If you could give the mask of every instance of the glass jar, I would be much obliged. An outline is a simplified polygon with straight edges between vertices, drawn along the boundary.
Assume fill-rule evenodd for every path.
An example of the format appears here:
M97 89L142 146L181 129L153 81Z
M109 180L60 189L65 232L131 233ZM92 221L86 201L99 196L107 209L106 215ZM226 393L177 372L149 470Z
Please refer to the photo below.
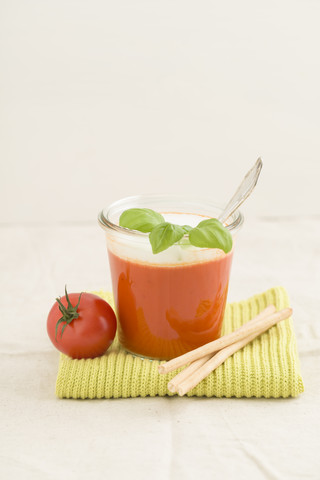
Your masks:
M142 195L122 199L103 209L99 215L99 222L106 234L107 245L118 326L118 337L121 345L128 351L137 355L153 359L168 360L216 339L220 336L226 303L231 266L234 248L226 255L221 249L195 247L182 240L161 253L153 254L148 234L124 228L119 226L119 218L122 212L131 208L149 208L161 213L168 222L194 227L201 221L208 218L217 218L223 209L210 201L175 195ZM225 224L234 238L243 223L243 217L240 211L236 211Z

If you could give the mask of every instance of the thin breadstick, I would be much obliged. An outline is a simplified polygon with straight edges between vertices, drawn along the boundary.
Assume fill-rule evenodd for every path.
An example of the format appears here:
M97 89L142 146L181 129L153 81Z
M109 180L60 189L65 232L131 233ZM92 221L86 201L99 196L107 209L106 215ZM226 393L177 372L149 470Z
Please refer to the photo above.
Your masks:
M208 360L212 357L213 354L209 354L204 356L192 362L183 370L170 380L168 384L168 390L173 393L176 392L178 385L181 383L200 367ZM265 318L277 310L273 305L268 307L250 322L255 322L259 321L263 318Z
M245 338L224 348L217 353L203 365L181 383L178 385L177 390L179 396L182 396L193 388L219 366L229 357L249 343L254 339L266 331L272 326L281 321L288 318L292 313L292 308L287 308L266 318L263 326L256 325L257 330Z
M192 362L183 370L170 380L167 386L169 391L173 393L177 391L178 385L180 384L203 365L210 359L212 358L213 354L211 353ZM272 304L271 308L267 307L266 309L253 319L249 322L258 322L270 315L272 313L276 311L276 309Z
M209 354L205 356L198 359L193 362L183 370L180 372L170 381L169 382L167 386L168 390L173 393L177 391L177 388L179 384L180 384L194 372L208 361L212 356L212 354Z
M244 338L254 332L256 323L262 321L267 317L274 313L276 309L274 305L269 305L269 306L248 322L243 325L239 328L231 333L226 335L184 354L158 366L159 373L164 374L168 373L176 369L200 358L208 354L212 354L231 344Z

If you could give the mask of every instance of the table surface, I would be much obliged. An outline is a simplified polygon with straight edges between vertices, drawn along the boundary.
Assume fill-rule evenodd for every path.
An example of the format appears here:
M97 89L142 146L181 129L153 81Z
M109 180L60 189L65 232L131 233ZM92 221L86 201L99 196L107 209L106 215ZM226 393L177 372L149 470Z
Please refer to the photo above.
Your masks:
M46 316L56 296L63 295L65 283L70 291L111 289L103 234L95 224L15 225L0 228L1 295L0 304L1 333L0 342L1 364L1 409L0 470L2 478L45 479L65 478L76 479L124 478L128 476L139 479L190 478L284 479L319 478L320 466L320 388L320 326L318 312L320 284L320 217L300 218L248 218L237 239L228 301L238 301L277 285L286 286L294 312L293 318L305 389L304 393L293 399L180 398L176 397L99 400L59 400L54 396L59 354L48 340L46 332Z

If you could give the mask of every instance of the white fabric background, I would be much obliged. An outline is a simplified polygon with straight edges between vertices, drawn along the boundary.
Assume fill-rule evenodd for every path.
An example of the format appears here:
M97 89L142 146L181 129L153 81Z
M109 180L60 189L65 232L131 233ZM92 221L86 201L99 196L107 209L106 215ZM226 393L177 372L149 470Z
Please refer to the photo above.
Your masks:
M2 227L0 241L1 287L1 401L0 471L3 478L57 479L63 476L73 480L92 478L101 479L106 477L144 479L189 478L286 479L319 478L320 419L319 412L320 344L319 309L320 268L319 243L320 225L313 219L261 220L253 218L247 220L237 242L228 301L236 301L280 284L287 288L294 311L293 317L306 392L294 399L143 398L83 401L56 399L54 394L59 354L55 351L46 335L46 316L57 294L63 294L64 282L71 286L73 290L111 288L103 233L96 224L74 226Z
M219 478L256 479L318 479L320 475L320 388L320 345L319 308L320 275L319 128L320 41L319 24L320 4L316 1L175 1L1 0L0 7L0 323L1 392L0 401L0 478L45 479L132 478L142 479ZM111 288L103 233L95 222L99 209L126 195L153 192L193 193L225 202L259 154L264 158L263 172L256 191L244 207L245 223L237 241L228 301L237 301L276 285L286 286L292 303L305 392L296 399L245 399L147 398L87 401L57 400L54 393L59 357L46 336L46 316L56 296L62 294L66 282L70 291Z

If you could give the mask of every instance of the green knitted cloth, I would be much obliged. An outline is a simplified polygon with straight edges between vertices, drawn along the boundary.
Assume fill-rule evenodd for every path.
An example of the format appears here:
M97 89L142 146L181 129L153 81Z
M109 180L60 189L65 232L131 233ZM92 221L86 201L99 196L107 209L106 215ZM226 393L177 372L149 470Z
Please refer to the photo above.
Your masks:
M229 358L191 391L186 395L190 396L223 397L295 397L304 391L297 351L295 335L291 318L281 322L259 337ZM177 395L168 391L166 383L182 369L160 376L157 368L160 362L140 358L126 352L115 339L107 354L98 358L76 360L60 353L59 370L56 385L56 395L60 398L122 398L135 397ZM289 301L285 288L277 287L243 301L227 305L225 314L222 335L229 333L248 321L270 304L274 304L278 310L289 306ZM95 293L113 305L112 293L101 291Z

